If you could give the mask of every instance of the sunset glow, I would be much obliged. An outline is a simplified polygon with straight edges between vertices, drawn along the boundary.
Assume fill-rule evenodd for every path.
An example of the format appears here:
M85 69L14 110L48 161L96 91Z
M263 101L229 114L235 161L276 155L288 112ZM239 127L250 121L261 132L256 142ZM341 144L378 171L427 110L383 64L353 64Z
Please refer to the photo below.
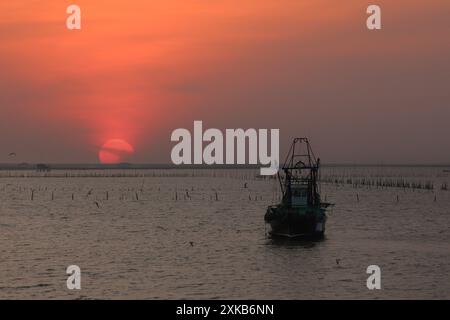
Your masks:
M99 152L99 159L100 163L105 164L116 164L124 162L134 153L134 149L129 143L124 140L120 139L111 139L106 142L101 148Z

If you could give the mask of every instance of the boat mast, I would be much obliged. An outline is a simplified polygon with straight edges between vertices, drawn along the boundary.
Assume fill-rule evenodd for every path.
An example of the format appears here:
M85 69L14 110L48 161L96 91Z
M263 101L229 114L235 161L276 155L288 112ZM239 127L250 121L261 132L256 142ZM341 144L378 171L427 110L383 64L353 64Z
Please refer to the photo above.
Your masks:
M284 181L279 171L278 174L279 181L283 196L283 200L288 200L290 197L292 183L297 182L307 177L308 188L309 192L308 197L310 200L310 205L315 206L320 205L320 200L319 191L317 186L318 180L318 175L320 163L320 159L317 160L310 145L308 138L302 137L304 138L295 138L292 143L282 169L284 173ZM302 172L306 171L308 171L307 176L302 176Z

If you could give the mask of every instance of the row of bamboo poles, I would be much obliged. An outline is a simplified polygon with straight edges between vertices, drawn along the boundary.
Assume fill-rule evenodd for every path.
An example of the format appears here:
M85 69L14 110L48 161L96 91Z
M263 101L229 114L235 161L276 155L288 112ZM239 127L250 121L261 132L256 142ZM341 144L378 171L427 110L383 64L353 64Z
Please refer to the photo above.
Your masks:
M355 188L362 187L377 188L398 188L405 189L434 190L435 188L434 182L430 181L410 181L404 178L367 178L337 177L329 176L327 177L321 177L321 182L330 184L341 185L350 185ZM448 189L448 185L446 182L442 182L438 187L440 190L447 191Z
M86 170L56 171L43 173L39 173L32 171L14 171L0 172L0 178L190 178L199 178L203 177L222 178L228 178L244 180L274 180L278 176L259 176L257 170L221 169L175 169L169 170L156 169L152 170ZM360 187L379 188L394 188L428 190L432 190L439 189L445 191L449 190L448 186L448 182L441 182L436 186L434 181L426 180L421 180L415 177L378 177L345 176L321 174L320 180L322 183L340 185L350 185L356 188Z

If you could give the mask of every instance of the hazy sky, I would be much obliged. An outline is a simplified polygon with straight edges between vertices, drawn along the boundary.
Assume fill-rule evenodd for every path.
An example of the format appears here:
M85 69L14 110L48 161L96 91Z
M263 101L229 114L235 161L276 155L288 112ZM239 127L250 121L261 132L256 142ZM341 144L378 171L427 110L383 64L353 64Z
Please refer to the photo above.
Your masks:
M194 120L203 120L204 126L220 128L280 128L283 155L293 136L308 136L323 162L378 163L450 163L450 0L381 0L373 1L351 0L342 1L322 0L84 0L59 1L49 0L16 0L0 2L0 162L98 162L99 147L112 138L127 140L134 149L130 162L170 162L170 134L175 128L185 127L191 129ZM369 4L379 4L382 9L382 31L369 31L366 27L366 9ZM74 3L82 8L82 31L66 30L66 7ZM11 152L18 154L13 160L7 155Z

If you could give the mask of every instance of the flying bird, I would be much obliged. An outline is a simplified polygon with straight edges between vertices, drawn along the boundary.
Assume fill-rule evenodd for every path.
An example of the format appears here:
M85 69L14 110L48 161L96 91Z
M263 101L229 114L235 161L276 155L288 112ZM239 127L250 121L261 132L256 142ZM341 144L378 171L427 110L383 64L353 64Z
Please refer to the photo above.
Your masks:
M10 153L9 154L10 157L15 157L16 155L16 153L12 152Z

